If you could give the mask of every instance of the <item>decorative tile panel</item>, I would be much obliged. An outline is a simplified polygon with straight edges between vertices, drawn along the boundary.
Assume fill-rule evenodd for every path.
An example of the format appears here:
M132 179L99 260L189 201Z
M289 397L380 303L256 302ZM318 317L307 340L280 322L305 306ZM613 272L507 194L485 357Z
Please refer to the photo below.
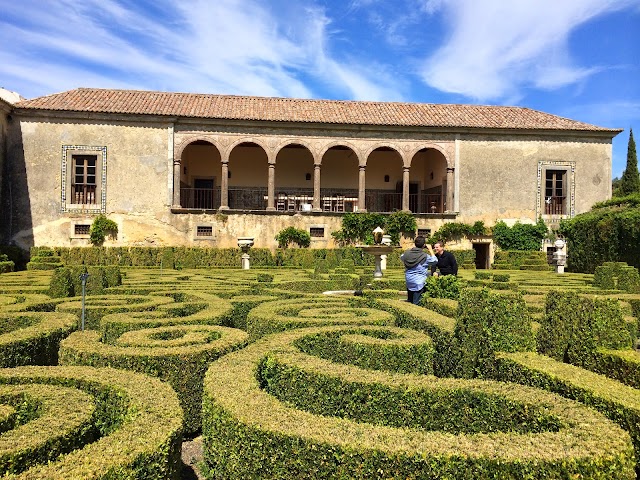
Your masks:
M62 145L61 182L61 213L78 213L95 214L106 213L106 184L107 162L107 146L69 145ZM100 168L100 204L92 205L91 208L79 208L67 202L67 182L69 157L75 150L79 153L90 152L97 152L99 156Z

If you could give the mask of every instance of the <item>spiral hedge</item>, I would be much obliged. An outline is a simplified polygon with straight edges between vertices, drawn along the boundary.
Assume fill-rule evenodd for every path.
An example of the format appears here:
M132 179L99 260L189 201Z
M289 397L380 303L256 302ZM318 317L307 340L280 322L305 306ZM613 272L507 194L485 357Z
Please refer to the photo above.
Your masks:
M38 480L99 479L179 479L182 414L176 395L170 387L156 379L135 373L106 368L29 366L0 370L0 416L4 411L3 433L0 437L0 477L10 479Z
M243 331L226 327L210 325L192 325L185 324L133 330L124 333L116 339L110 339L110 343L103 343L99 332L94 331L76 332L61 342L60 350L60 365L86 365L98 367L108 366L136 371L160 378L170 384L177 393L182 407L185 413L185 431L190 434L200 431L201 421L202 385L204 376L209 364L221 356L235 349L243 347L247 341L247 334Z
M633 478L634 457L629 435L604 417L581 405L536 389L490 381L445 379L428 376L366 370L302 353L294 344L306 337L343 329L351 333L353 326L301 329L268 336L213 363L206 376L203 415L204 446L209 478L531 478Z
M247 331L252 337L256 337L293 328L324 325L347 324L359 325L366 324L394 325L394 317L389 313L375 309L366 307L363 301L336 297L308 297L296 299L289 299L263 303L251 310L247 316Z
M75 330L77 326L77 316L62 313L16 312L4 313L0 312L0 367L13 367L23 365L56 365L58 360L58 351L61 340Z

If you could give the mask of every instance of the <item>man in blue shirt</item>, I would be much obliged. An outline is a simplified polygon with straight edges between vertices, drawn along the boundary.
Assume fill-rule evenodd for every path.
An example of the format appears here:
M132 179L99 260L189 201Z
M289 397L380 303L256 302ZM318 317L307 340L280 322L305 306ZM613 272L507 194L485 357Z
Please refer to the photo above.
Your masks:
M407 250L400 257L404 264L405 268L405 278L406 278L408 302L418 305L420 302L427 276L430 274L430 267L436 264L438 260L434 255L431 245L426 245L430 254L426 254L423 250L426 242L424 236L417 236L414 241L415 247Z

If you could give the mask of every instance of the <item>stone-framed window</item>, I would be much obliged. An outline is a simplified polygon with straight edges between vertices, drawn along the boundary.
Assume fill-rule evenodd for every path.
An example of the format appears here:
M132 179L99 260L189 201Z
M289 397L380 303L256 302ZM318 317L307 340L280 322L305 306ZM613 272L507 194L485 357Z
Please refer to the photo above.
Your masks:
M107 146L67 145L62 145L61 180L61 213L106 213L106 182Z
M206 223L196 224L193 234L193 240L215 240L215 234L214 225Z
M312 240L317 239L325 239L326 237L326 230L324 225L314 225L309 227L309 233Z
M536 217L541 216L544 218L570 218L575 216L575 162L549 161L538 161Z
M199 237L212 237L213 235L213 228L212 226L202 225L198 225L196 229L196 236Z
M71 239L90 239L91 219L79 219L79 220L71 222L69 235Z

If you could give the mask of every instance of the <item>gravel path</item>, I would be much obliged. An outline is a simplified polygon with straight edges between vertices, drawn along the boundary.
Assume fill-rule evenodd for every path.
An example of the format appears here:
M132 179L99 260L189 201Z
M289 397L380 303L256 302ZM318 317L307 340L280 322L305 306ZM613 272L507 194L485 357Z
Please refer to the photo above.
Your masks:
M203 459L203 455L202 436L194 438L193 440L183 442L182 447L182 461L183 463L181 479L184 480L204 480L204 476L199 471L198 465Z

